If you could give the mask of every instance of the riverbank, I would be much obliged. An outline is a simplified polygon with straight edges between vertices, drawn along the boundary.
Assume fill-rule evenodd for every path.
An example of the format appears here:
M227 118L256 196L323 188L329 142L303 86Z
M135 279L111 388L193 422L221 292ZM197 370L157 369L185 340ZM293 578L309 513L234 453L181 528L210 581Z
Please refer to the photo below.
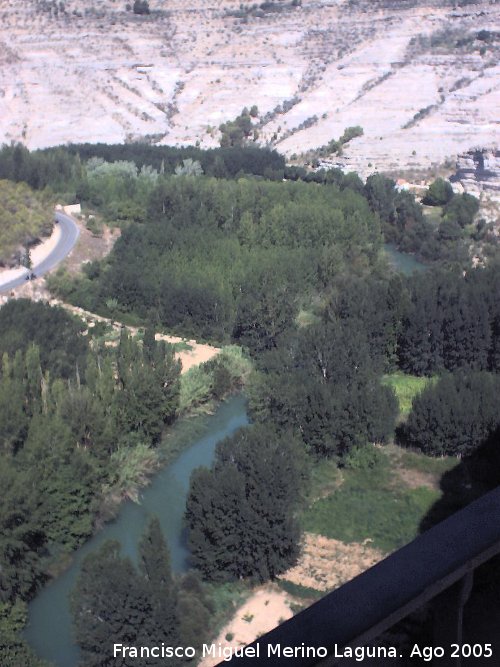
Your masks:
M188 565L188 553L184 540L184 522L185 500L189 487L191 472L200 465L210 466L218 442L248 423L244 396L240 394L222 403L214 414L199 418L198 429L204 433L180 454L173 463L162 467L154 477L151 484L142 490L139 504L129 501L122 503L118 516L97 533L74 553L71 565L63 574L49 583L29 605L29 623L25 633L26 640L42 658L52 661L56 667L76 667L79 657L78 647L73 643L71 632L72 624L69 606L69 595L74 588L84 557L102 545L106 540L115 539L121 544L122 553L135 561L137 557L137 545L144 528L152 516L158 516L164 534L170 549L172 568L176 573L186 572ZM179 447L187 438L187 433L179 433ZM184 431L184 421L171 430Z

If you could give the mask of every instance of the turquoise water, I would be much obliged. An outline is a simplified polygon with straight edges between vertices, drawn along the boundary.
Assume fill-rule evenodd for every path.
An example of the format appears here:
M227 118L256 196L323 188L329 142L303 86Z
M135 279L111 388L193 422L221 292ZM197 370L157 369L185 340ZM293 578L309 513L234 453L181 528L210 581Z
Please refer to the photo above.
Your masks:
M123 554L135 559L139 539L151 515L158 516L170 549L173 569L177 572L185 571L188 566L188 552L184 542L183 517L190 476L193 470L200 466L211 466L217 442L248 423L244 396L239 395L223 403L214 414L205 418L202 435L171 464L167 466L156 475L150 485L144 489L139 504L131 502L124 503L118 516L76 552L70 568L44 588L29 606L29 622L24 636L39 656L48 660L58 667L77 667L80 652L72 638L71 614L69 608L69 596L75 585L83 558L89 553L96 550L105 540L112 539L121 542Z
M397 271L405 275L410 275L416 272L426 270L427 266L418 260L412 255L398 251L392 244L385 244L384 247L385 252L392 267Z

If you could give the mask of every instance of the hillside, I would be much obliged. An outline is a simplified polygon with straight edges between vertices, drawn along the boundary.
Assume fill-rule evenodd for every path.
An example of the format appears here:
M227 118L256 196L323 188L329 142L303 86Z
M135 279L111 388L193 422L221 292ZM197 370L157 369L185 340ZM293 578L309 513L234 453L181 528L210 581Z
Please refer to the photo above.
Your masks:
M499 58L499 6L486 0L472 2L331 0L322 2L266 2L259 8L247 2L191 0L150 0L150 15L135 15L125 1L90 1L9 0L2 3L0 14L9 43L0 44L0 141L21 140L30 148L80 141L122 142L145 137L159 144L199 143L203 146L218 145L220 123L236 117L244 106L258 105L260 142L271 141L289 157L339 138L347 126L362 126L364 134L346 145L342 157L332 160L364 174L379 170L413 171L448 162L452 167L458 155L472 149L494 148L498 122L495 110L500 107Z
M53 226L53 218L49 202L42 199L40 195L23 183L15 184L5 180L0 180L0 266L6 265L17 265L20 257L24 255L26 246L32 246L42 236L48 236Z

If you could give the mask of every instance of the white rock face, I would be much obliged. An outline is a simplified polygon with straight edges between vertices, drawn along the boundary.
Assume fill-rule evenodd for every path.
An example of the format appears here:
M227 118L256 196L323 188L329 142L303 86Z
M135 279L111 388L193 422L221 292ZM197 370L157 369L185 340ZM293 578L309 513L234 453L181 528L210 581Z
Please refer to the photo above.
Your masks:
M303 0L302 7L293 8L281 0L282 11L243 19L226 15L241 5L231 0L150 0L151 15L138 17L126 9L126 0L1 0L0 17L3 26L0 47L0 142L21 141L32 149L69 142L122 142L145 137L153 143L218 145L218 124L239 114L244 106L258 105L261 116L286 100L295 99L287 113L274 114L260 130L261 141L270 141L276 133L275 148L290 156L339 138L347 126L361 125L365 134L349 143L339 163L364 175L379 170L425 169L473 149L494 149L498 143L500 96L499 40L474 40L460 46L460 38L499 28L500 4L484 0L455 9L445 0L387 2L352 0ZM446 28L452 37L434 47L422 40L410 45L412 38L434 36ZM296 130L300 124L315 116L306 129Z

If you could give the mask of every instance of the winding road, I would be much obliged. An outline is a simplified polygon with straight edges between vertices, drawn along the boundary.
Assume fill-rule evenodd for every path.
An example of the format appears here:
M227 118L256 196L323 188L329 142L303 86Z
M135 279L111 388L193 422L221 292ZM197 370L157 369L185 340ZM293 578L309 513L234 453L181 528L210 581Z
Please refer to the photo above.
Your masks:
M49 255L32 269L33 273L38 277L43 275L51 270L56 266L67 256L74 246L79 236L79 230L73 219L69 216L61 212L57 211L55 214L55 218L60 227L61 235L56 247L51 251ZM27 268L22 274L4 283L0 283L0 293L6 292L16 287L25 283L28 270Z

